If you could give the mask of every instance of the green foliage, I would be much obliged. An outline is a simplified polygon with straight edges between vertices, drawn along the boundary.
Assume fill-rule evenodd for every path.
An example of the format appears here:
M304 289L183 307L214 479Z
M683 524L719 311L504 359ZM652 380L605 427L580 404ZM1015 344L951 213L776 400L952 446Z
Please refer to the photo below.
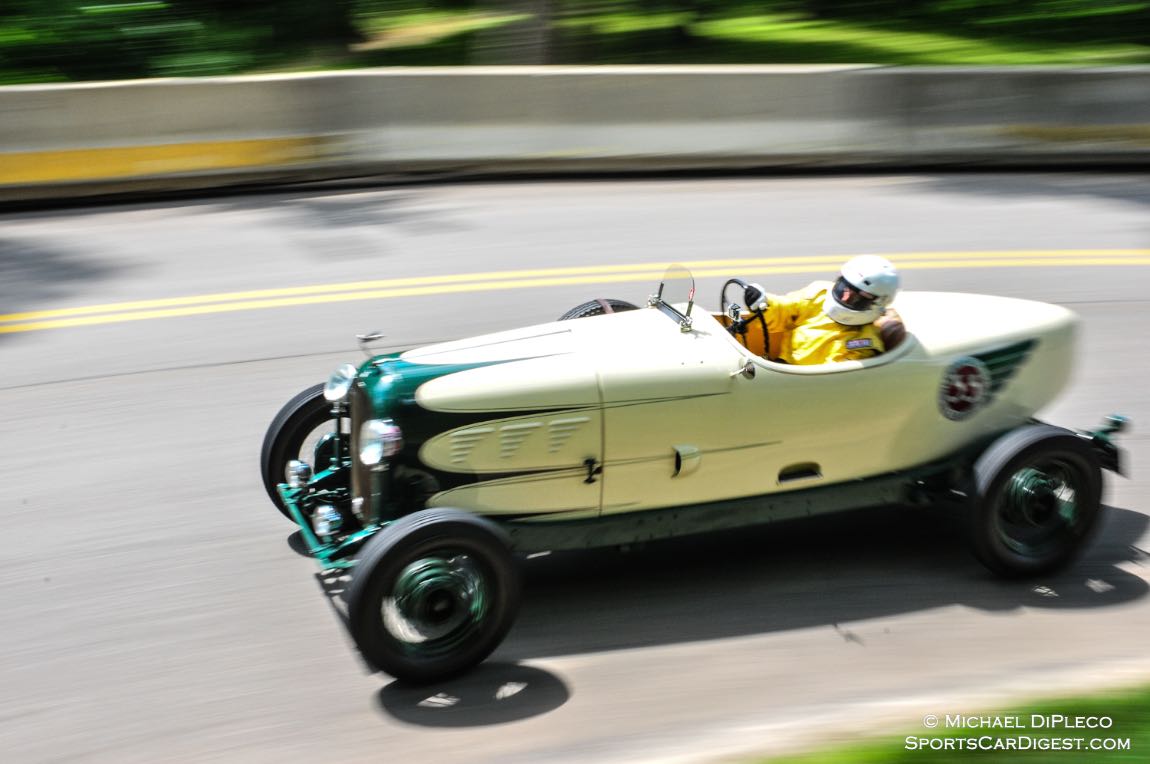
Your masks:
M276 0L0 0L0 84L164 76L192 76L355 66L546 62L569 64L624 63L802 63L835 62L906 64L1116 64L1150 62L1150 0Z
M275 4L257 0L9 0L0 7L0 83L228 74L284 62L316 47L330 46L343 48L360 37L354 23L353 0L278 0Z
M229 66L207 63L212 56L227 55L217 47L223 39L239 50L253 42L254 35L245 35L237 41L235 31L220 27L209 17L199 17L170 2L83 3L72 0L49 0L45 2L24 2L0 15L0 81L110 79L161 76L172 74L215 74L233 71L249 62L240 57ZM175 61L185 62L173 68Z
M1150 744L1150 687L1119 693L1105 693L1096 696L1044 702L1027 707L995 712L993 716L1019 716L1025 729L926 730L922 728L911 730L901 737L866 741L802 755L770 759L761 764L920 764L926 760L934 764L964 764L973 760L987 764L1014 764L1021 762L1052 764L1087 761L1100 764L1146 761L1146 746ZM906 737L951 738L979 737L988 734L995 739L1023 735L1041 738L1130 738L1130 751L1052 750L1007 751L949 750L907 750ZM1061 727L1029 728L1032 713L1046 717L1057 714L1067 717L1108 717L1113 720L1110 729L1065 729ZM983 713L966 715L988 716Z

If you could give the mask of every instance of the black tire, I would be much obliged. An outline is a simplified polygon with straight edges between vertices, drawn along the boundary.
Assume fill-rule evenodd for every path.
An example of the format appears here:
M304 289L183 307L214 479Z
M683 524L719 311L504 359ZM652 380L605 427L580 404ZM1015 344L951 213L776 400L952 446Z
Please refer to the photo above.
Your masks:
M265 435L260 454L260 470L266 492L281 513L290 520L291 516L278 494L277 485L284 481L284 471L289 461L300 458L302 449L309 435L331 418L332 404L323 397L324 384L317 384L302 391L287 402L273 419ZM311 455L307 455L305 460L311 462Z
M613 299L605 299L603 300L593 300L575 307L559 317L559 321L569 320L617 312L637 310L638 306L625 301Z
M997 440L978 458L974 466L974 492L968 517L972 549L976 557L996 575L1011 578L1040 575L1059 570L1073 561L1095 529L1101 513L1102 476L1098 460L1090 444L1065 429L1047 425L1031 425L1009 432Z
M403 517L373 536L360 553L347 594L349 631L368 665L405 682L420 684L453 677L479 664L501 643L517 615L521 597L520 573L509 551L509 540L495 525L475 515L452 509L430 509ZM396 588L406 584L410 589L403 605L396 601Z

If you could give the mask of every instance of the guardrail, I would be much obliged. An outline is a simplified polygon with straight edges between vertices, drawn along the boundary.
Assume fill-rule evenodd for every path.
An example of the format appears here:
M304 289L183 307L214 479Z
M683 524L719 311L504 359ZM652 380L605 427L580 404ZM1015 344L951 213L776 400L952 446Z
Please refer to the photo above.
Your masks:
M497 173L935 165L953 163L995 165L1150 165L1150 67L1096 68L969 68L846 66L659 67L485 67L366 70L299 75L165 80L0 88L0 200L146 189L181 189L268 180L313 180L412 172Z

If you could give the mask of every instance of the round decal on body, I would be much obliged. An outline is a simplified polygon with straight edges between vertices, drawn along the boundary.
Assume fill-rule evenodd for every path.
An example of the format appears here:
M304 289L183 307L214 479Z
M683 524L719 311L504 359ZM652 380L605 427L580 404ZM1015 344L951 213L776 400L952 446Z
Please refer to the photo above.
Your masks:
M939 406L944 416L951 420L960 420L969 416L988 402L991 390L991 377L987 366L977 358L968 356L960 358L951 363L944 374L939 393Z

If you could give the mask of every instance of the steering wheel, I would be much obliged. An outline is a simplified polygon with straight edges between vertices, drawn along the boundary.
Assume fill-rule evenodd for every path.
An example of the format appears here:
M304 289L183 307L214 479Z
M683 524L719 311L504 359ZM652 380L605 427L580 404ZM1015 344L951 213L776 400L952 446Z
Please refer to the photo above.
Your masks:
M738 303L728 300L727 295L728 290L733 284L743 288L743 300L751 314L752 318L758 318L762 328L764 347L762 356L767 358L769 343L768 332L763 312L767 305L765 290L759 285L755 283L749 283L742 279L732 278L723 285L720 296L720 304L722 313L730 318L731 323L727 328L732 335L738 338L742 345L747 348L746 331L748 320L742 317L743 309Z

